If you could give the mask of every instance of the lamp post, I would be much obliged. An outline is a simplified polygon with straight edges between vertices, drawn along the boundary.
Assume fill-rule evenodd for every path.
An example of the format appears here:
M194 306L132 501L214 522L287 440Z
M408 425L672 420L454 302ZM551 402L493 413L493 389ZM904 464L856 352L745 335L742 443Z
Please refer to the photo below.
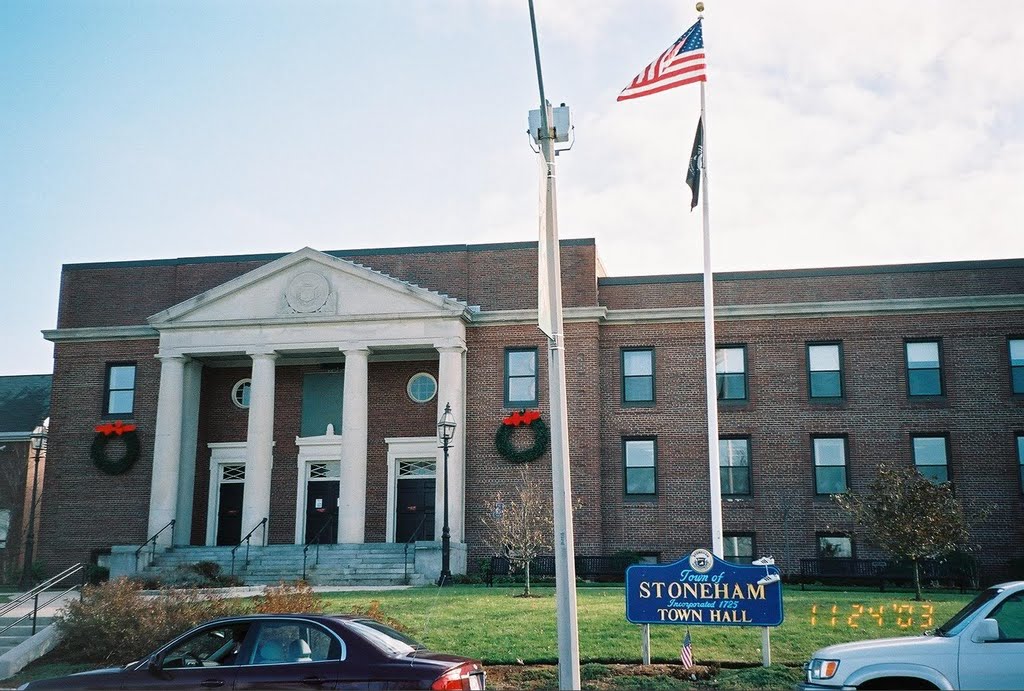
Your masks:
M23 570L20 587L27 588L31 586L32 576L31 572L34 559L34 548L35 538L34 529L37 498L40 455L42 451L46 447L47 429L44 425L39 425L34 430L31 436L31 443L34 454L33 458L34 464L32 489L26 535Z
M455 418L451 411L450 403L446 403L446 407L437 425L438 434L440 445L443 450L443 514L441 560L441 570L438 582L438 586L443 586L451 580L450 561L450 535L448 502L448 463L450 443L453 438L456 426Z

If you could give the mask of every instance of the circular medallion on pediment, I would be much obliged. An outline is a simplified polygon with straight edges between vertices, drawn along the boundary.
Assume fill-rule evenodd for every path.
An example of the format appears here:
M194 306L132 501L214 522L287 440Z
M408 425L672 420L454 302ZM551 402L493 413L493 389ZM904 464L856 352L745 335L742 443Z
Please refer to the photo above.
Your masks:
M321 274L314 272L304 272L293 277L286 288L285 294L288 305L298 313L311 313L320 310L326 303L330 294L330 287L326 278Z

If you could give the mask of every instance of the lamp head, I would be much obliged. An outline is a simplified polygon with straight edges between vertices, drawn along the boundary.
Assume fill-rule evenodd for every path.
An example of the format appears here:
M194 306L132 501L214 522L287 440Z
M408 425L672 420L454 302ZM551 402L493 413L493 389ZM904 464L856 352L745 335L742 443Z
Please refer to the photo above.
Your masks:
M33 431L31 435L31 441L32 447L35 451L39 451L45 448L47 435L47 428L42 425L38 425Z
M454 436L456 426L456 422L450 408L450 403L446 403L445 410L437 424L438 436L443 442L450 442Z

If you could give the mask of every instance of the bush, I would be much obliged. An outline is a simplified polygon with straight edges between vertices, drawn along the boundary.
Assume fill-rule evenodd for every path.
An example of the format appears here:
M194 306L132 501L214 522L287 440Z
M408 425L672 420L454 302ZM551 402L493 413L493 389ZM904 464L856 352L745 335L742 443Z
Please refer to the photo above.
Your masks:
M109 568L93 564L86 566L85 573L86 582L91 585L97 585L108 580L109 580Z
M402 623L386 614L382 611L379 600L372 600L369 607L365 607L355 606L351 608L350 613L356 615L376 620L400 632L406 632L406 628Z
M241 613L246 610L245 604L237 601L202 599L192 591L168 590L155 597L142 596L139 583L122 578L99 585L85 587L81 601L73 601L57 616L57 625L62 637L57 653L64 662L103 662L109 664L122 664L139 659L186 630L209 619Z
M286 583L282 582L279 586L267 587L263 595L254 598L253 612L266 614L305 613L323 613L325 609L325 604L306 581L297 581L293 583Z

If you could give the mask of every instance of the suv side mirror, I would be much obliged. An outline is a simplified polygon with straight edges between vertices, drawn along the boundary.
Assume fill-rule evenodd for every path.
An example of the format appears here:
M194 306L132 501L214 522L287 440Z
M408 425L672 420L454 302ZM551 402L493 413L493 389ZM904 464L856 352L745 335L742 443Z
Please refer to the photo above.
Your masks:
M972 636L972 641L979 643L991 642L999 640L1000 636L998 623L995 619L987 618L979 622Z

